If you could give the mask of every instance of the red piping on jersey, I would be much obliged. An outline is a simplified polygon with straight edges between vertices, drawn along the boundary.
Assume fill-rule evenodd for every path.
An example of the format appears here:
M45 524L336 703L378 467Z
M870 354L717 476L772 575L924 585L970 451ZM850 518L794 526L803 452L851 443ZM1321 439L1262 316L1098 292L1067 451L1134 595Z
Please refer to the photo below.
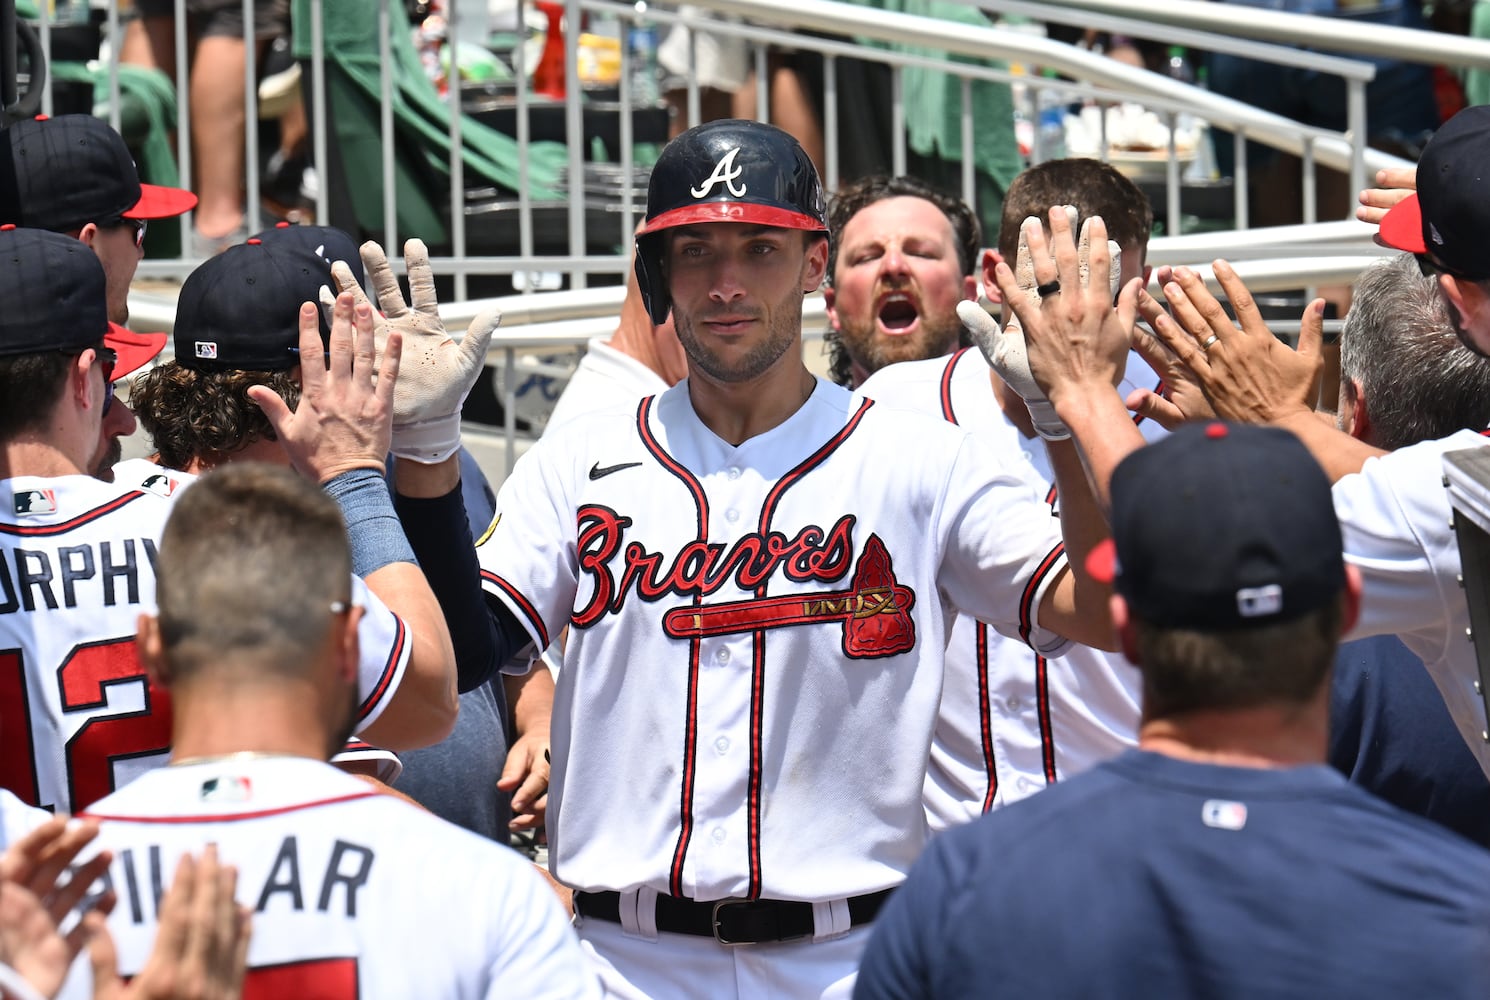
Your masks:
M374 709L388 691L407 642L407 627L401 618L394 614L396 625L394 642L382 673L375 688L362 703L359 709L359 719L364 718Z
M962 348L954 353L949 359L945 366L940 382L940 399L943 417L947 421L955 425L959 423L954 411L951 395L951 389L954 372L958 362L962 356L969 348Z
M1019 610L1020 619L1019 630L1021 640L1028 644L1035 625L1035 615L1034 600L1040 586L1046 576L1059 562L1065 551L1063 542L1058 542L1039 564L1026 586L1021 598Z
M982 806L982 812L988 812L992 809L996 796L998 784L990 714L990 695L988 673L988 626L981 622L976 622L976 658L981 742L988 784Z
M484 569L480 572L482 580L498 588L516 603L519 609L528 620L538 640L539 648L546 649L549 644L549 637L545 626L534 605L514 586L498 575Z
M65 533L101 517L105 516L146 495L139 491L131 491L101 506L69 520L55 525L47 525L31 526L0 524L0 534L9 534L27 537L49 537Z
M331 798L243 813L184 816L130 816L83 811L77 814L77 818L103 821L145 824L178 824L228 822L256 819L284 814L300 810L332 805L378 796L380 792L368 790L356 792Z
M975 621L977 690L980 724L980 739L987 782L986 790L981 809L985 813L992 809L997 793L998 783L990 713L990 690L988 672L988 626L980 621ZM946 421L955 425L959 423L952 401L952 381L958 361L969 348L963 348L953 354L945 366L940 382L940 398L942 414Z
M1038 722L1041 740L1043 766L1047 783L1052 784L1057 781L1055 761L1055 751L1049 695L1048 660L1042 655L1036 654L1036 691Z
M749 863L749 879L746 898L759 899L762 883L761 840L762 781L765 650L765 630L752 633L753 649L750 717L747 831ZM804 461L781 477L763 502L758 529L762 536L768 535L774 509L786 491L829 457L855 431L875 401L865 399L840 431ZM767 581L761 581L755 592L758 598L766 597Z
M701 638L690 639L683 771L681 777L680 802L680 829L669 874L669 893L675 896L684 896L683 867L693 828L692 806L697 766L697 704L700 663ZM643 445L665 469L677 478L694 497L697 519L697 540L707 543L709 518L707 498L700 483L688 470L667 454L650 430L649 419L656 396L649 396L641 400L637 412L637 429ZM695 593L692 603L697 607L701 602L701 595Z

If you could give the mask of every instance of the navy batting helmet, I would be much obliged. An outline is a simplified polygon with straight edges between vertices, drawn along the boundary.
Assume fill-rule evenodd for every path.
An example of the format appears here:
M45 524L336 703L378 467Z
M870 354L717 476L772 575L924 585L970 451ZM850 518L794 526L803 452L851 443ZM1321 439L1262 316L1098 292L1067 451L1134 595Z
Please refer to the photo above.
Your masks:
M663 229L701 223L732 222L827 233L824 193L816 169L798 142L788 133L771 125L749 120L720 120L696 126L679 135L665 147L650 175L646 220L636 241L635 269L643 300L655 325L666 321L671 304L662 267Z

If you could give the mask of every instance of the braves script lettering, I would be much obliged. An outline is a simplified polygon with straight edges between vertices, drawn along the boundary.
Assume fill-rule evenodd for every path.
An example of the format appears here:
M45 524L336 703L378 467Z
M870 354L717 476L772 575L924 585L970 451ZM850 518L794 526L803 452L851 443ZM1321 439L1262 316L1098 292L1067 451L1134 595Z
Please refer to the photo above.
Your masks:
M702 598L716 591L732 578L741 589L754 590L780 569L790 581L830 583L847 576L853 557L853 515L844 515L827 531L810 524L790 538L778 531L745 534L729 545L699 541L688 542L668 560L663 553L649 552L641 542L624 538L633 521L604 506L586 505L577 512L579 569L594 582L594 590L587 603L576 611L571 621L579 628L589 627L605 614L618 612L631 589L649 603L670 595ZM618 582L610 564L624 544L624 557Z
M743 198L747 192L746 186L742 184L737 186L735 181L743 175L743 167L737 167L734 162L740 147L732 147L716 164L711 174L700 187L690 189L691 195L696 198L704 198L711 192L716 184L723 183L734 198Z

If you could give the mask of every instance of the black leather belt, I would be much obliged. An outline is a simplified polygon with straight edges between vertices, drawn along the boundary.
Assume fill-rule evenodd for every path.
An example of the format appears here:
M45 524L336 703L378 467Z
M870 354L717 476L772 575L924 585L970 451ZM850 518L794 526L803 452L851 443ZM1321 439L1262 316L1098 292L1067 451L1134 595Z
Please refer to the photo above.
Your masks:
M815 929L812 903L799 901L729 899L716 901L700 901L658 894L655 905L657 931L711 937L723 944L746 944L794 940L813 936ZM575 908L580 915L620 923L620 893L613 891L575 892ZM884 890L846 899L852 927L872 922L893 889Z

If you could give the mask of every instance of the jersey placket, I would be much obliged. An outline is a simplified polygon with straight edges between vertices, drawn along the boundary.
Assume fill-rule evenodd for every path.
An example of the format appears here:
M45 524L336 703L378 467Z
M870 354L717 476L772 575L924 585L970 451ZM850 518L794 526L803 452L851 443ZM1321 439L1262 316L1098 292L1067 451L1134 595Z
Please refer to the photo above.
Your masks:
M700 662L696 714L696 772L693 806L695 832L685 864L685 883L697 899L744 895L749 892L751 847L749 795L751 773L759 764L752 759L752 691L758 632L742 631L700 638ZM727 551L740 537L754 530L766 486L733 455L727 457L724 467L701 478L709 506L708 542ZM743 589L734 574L705 601L709 604L750 600L756 591Z

